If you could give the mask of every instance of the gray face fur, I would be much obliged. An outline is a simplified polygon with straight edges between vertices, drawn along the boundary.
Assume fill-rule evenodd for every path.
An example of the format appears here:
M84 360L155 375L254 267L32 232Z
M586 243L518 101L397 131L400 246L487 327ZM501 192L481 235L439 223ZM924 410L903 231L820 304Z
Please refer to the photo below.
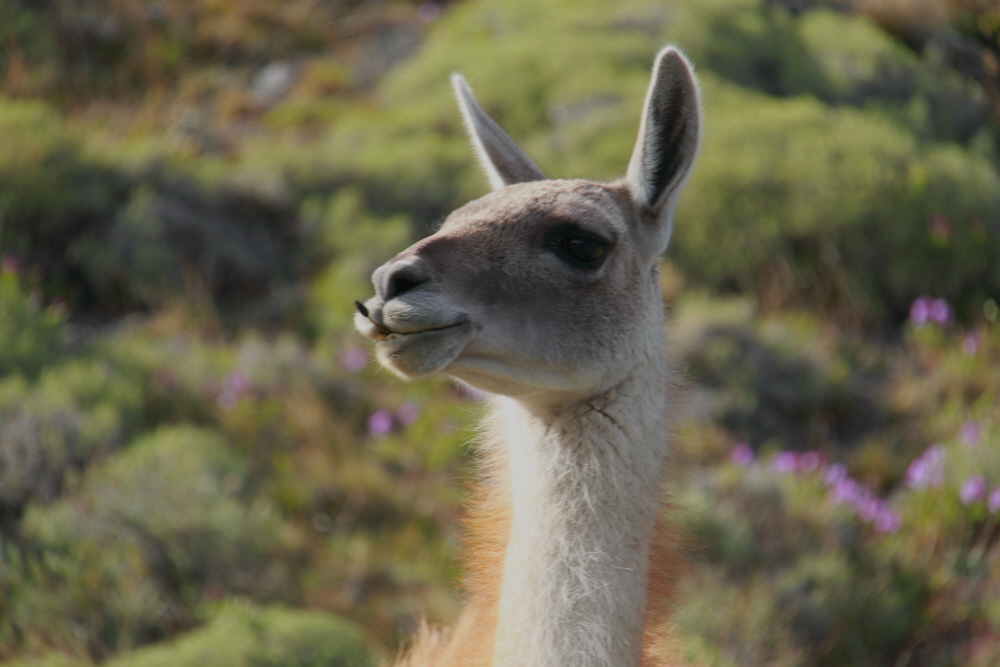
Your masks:
M375 340L379 361L405 378L421 378L441 371L488 391L549 404L584 398L614 386L652 355L652 347L663 346L662 310L655 266L669 239L674 205L696 156L700 132L700 112L697 85L689 63L678 50L668 46L657 56L635 147L626 177L610 185L581 180L545 180L538 168L478 106L463 79L455 77L456 94L474 147L495 191L452 212L438 232L409 247L373 273L376 295L366 302L354 320L359 331Z

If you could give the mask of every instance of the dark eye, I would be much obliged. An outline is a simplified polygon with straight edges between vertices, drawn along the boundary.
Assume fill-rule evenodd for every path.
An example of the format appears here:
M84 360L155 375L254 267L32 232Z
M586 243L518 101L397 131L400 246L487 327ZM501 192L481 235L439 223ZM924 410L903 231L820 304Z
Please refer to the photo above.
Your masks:
M611 243L592 233L575 226L571 225L558 228L546 235L546 244L562 259L573 266L580 268L597 268L603 262Z
M577 261L585 263L590 263L595 262L602 257L606 249L604 245L592 241L578 236L570 236L561 244L561 248L568 256Z

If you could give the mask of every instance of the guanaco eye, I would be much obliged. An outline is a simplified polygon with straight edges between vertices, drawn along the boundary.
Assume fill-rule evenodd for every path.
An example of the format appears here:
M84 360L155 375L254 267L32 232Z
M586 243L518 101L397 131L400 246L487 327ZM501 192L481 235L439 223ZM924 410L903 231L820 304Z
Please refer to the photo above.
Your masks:
M606 250L605 246L578 236L573 236L567 238L561 245L561 249L570 257L575 260L584 263L590 263L595 262L601 258Z
M551 231L546 235L545 244L550 248L562 259L574 267L591 269L596 268L603 262L611 243L596 235L573 225L567 225Z

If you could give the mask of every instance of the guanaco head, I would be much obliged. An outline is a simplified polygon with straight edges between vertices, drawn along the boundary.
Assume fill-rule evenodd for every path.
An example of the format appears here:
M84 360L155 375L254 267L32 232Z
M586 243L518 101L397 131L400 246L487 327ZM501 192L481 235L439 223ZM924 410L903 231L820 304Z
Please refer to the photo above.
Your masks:
M375 341L380 363L407 379L443 372L487 391L531 400L560 401L582 398L609 389L640 365L652 363L664 344L662 305L656 274L657 261L669 242L675 203L695 161L701 128L699 94L692 68L680 51L668 46L656 58L635 146L625 177L610 184L581 180L547 180L530 158L483 112L462 77L453 76L455 93L477 155L494 191L454 211L437 232L408 248L373 272L376 295L358 306L355 322L359 331Z

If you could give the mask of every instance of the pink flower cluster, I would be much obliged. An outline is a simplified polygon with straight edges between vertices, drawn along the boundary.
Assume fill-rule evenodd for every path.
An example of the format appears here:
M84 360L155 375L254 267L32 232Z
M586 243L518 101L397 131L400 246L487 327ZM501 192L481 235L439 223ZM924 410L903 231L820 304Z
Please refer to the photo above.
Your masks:
M987 508L990 513L995 513L1000 512L1000 487L995 487L990 491L988 491L987 481L984 475L974 475L967 478L963 483L959 491L959 498L963 505L968 506L985 500Z
M960 427L960 437L963 442L970 447L974 447L977 446L981 436L981 429L980 424L972 420L965 420Z
M5 254L0 257L0 272L5 273L19 273L23 266L22 260L17 256L10 254Z
M930 322L945 326L949 324L952 316L950 308L945 300L940 298L932 298L926 295L922 295L915 300L911 305L910 312L910 320L917 326L922 326Z
M912 462L906 471L906 482L909 487L918 490L924 490L928 488L935 488L942 485L944 478L945 449L942 445L938 444L929 448L919 457Z
M962 349L964 356L969 357L975 356L979 349L980 345L980 338L977 332L969 332L964 338L962 344Z
M825 454L815 451L810 451L798 453L787 451L782 451L776 455L772 461L772 466L775 471L781 473L799 473L806 474L814 472L821 468L825 462Z
M755 456L754 451L747 442L743 441L736 445L730 452L730 460L737 465L741 467L746 467L753 463Z
M430 23L437 19L442 14L442 8L440 4L436 2L422 2L417 9L417 15L418 19L425 23Z
M781 451L771 461L771 469L780 474L808 474L819 473L822 483L828 488L828 498L831 503L839 505L846 504L852 507L860 520L872 524L877 533L886 534L897 532L901 525L901 514L882 499L876 497L872 491L859 482L849 477L847 470L843 465L835 463L827 464L825 454L818 451L795 452ZM747 442L741 442L730 451L730 461L745 468L754 462L754 452Z
M981 475L975 475L967 478L960 487L959 494L960 501L966 506L970 505L983 499L986 494L987 488L987 484L985 476Z
M386 436L398 426L406 426L416 421L419 415L419 408L413 402L404 402L393 412L386 409L377 409L370 416L366 425L370 436L378 438Z
M866 486L850 477L843 465L834 463L823 467L822 478L828 489L828 499L834 504L845 504L852 507L860 520L872 524L877 533L884 534L897 532L901 525L901 517L898 511L891 507L883 499L879 498Z
M997 513L1000 509L1000 487L996 487L991 491L987 497L987 507L990 513Z
M359 348L352 348L343 352L340 356L341 366L350 372L355 373L363 369L367 364L368 358L366 352Z
M252 390L252 384L247 374L241 370L235 370L226 375L223 381L221 390L219 393L217 401L220 408L225 411L233 410L240 398Z
M791 473L799 473L808 474L818 470L825 464L825 456L822 452L810 451L798 453L789 451L781 451L771 460L771 466L776 472L784 474ZM734 446L730 453L730 461L741 467L749 467L755 460L755 452L747 442L743 441Z
M942 486L944 479L944 464L946 456L944 447L939 444L929 448L919 457L910 464L906 476L907 485L911 488L919 491ZM989 490L986 477L980 474L967 477L959 488L959 500L966 507L985 500L989 512L994 513L1000 512L1000 486ZM962 439L968 446L975 446L980 437L980 429L977 423L970 421L965 421L960 430Z

